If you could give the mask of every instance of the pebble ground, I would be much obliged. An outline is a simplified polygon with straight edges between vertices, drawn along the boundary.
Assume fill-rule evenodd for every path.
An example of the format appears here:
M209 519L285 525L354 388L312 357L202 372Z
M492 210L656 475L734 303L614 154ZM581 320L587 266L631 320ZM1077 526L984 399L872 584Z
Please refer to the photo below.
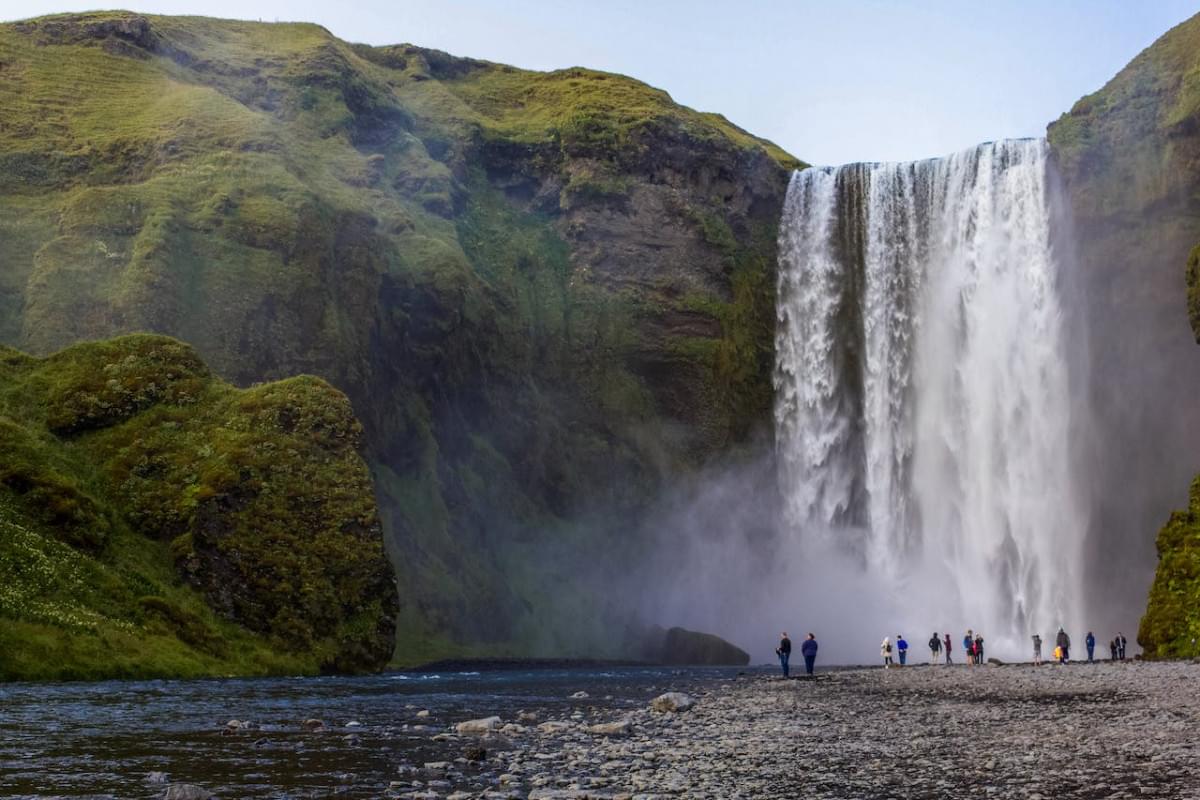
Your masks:
M457 735L465 752L482 745L488 750L485 761L473 765L464 758L441 764L408 766L407 779L394 782L388 796L411 798L509 798L527 800L690 798L1170 798L1200 798L1200 664L1123 662L1099 664L926 667L851 670L819 674L815 680L750 677L708 688L689 712L664 713L643 709L630 712L582 708L563 719L514 722L483 738Z

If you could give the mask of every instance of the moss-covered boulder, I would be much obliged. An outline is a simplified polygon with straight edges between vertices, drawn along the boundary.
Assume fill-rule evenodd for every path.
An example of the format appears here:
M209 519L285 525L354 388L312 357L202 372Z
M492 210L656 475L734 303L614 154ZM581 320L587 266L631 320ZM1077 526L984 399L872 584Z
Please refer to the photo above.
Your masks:
M1200 244L1191 251L1188 259L1186 275L1189 319L1198 344L1200 342Z
M369 472L359 453L362 431L345 396L320 379L301 377L240 391L213 377L191 347L164 336L137 335L72 347L40 360L7 350L0 355L0 581L0 678L79 678L369 670L381 667L391 657L397 606L394 580L386 558Z
M1187 510L1174 512L1158 534L1157 543L1159 561L1155 579L1150 591L1148 605L1138 632L1138 641L1148 658L1194 657L1198 655L1197 642L1200 638L1200 477L1192 484L1190 504Z
M477 651L575 655L594 650L576 635L608 624L578 625L579 613L618 605L597 602L572 564L599 565L637 556L636 521L666 482L707 462L732 455L771 424L776 227L794 158L715 114L698 112L631 78L578 68L538 73L409 46L371 47L344 43L319 26L97 12L0 25L0 342L42 355L79 341L141 330L168 334L191 344L217 374L241 386L303 373L318 375L348 394L362 423L384 530L404 595L398 659L410 663ZM56 424L100 426L153 400L147 393L129 394L124 374L87 390ZM155 385L153 393L186 392L189 372L179 364L178 385Z

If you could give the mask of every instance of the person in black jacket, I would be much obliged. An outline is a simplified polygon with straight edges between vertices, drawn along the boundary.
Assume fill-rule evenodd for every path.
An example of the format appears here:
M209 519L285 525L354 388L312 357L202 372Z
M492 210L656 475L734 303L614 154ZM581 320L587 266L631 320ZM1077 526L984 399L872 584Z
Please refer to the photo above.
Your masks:
M1056 636L1056 647L1061 648L1061 652L1060 663L1065 663L1069 662L1070 639L1061 626Z
M928 645L931 651L931 665L937 665L941 648L941 640L939 632L934 632L929 641Z
M776 651L781 663L783 675L785 678L789 677L789 661L792 648L792 644L786 631L781 634L781 640Z
M808 676L812 676L814 671L814 664L818 648L818 644L813 633L810 632L801 646L801 652L805 661L806 672Z

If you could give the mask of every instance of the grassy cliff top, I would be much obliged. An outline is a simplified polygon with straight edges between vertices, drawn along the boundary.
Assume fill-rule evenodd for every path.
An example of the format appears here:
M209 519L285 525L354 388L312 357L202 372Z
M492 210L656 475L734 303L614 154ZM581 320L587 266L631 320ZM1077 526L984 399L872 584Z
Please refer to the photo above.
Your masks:
M1062 166L1079 193L1079 207L1084 213L1142 215L1155 213L1155 208L1164 202L1182 199L1189 177L1200 167L1195 141L1200 121L1200 14L1174 27L1136 57L1101 89L1082 98L1048 128L1048 138Z
M210 137L235 137L265 148L281 144L269 117L292 119L318 109L320 88L343 88L352 111L373 106L381 118L415 113L458 130L467 125L517 142L580 141L627 144L630 136L645 126L670 125L685 135L727 143L736 148L762 151L788 170L802 163L769 141L751 135L718 114L698 112L675 103L667 93L628 77L578 67L543 73L454 56L406 44L377 47L344 43L319 25L144 15L121 11L55 15L0 25L0 69L6 74L0 90L9 123L0 127L0 148L36 137L39 142L61 142L78 154L82 138L91 149L139 138L186 147L184 141ZM317 90L296 102L286 91L302 83ZM142 60L141 69L132 69L119 58L130 54ZM327 118L325 133L333 133L344 120ZM181 130L177 123L185 115L199 129Z
M1087 146L1103 128L1139 119L1144 128L1170 129L1195 117L1200 110L1200 14L1177 25L1144 50L1099 90L1082 98L1052 126L1053 134L1061 146Z

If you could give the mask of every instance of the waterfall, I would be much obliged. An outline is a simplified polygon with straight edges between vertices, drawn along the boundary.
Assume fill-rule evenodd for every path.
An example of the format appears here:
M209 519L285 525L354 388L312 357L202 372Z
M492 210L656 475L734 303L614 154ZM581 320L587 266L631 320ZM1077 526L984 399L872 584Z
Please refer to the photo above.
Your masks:
M1086 521L1072 478L1069 435L1070 407L1065 332L1048 214L1046 144L1041 139L990 143L943 159L897 164L862 164L801 170L792 176L781 225L775 384L777 453L788 526L800 547L824 545L888 591L897 619L874 621L884 636L903 621L922 630L972 627L1009 652L1026 654L1030 633L1050 634L1080 618L1080 563Z

